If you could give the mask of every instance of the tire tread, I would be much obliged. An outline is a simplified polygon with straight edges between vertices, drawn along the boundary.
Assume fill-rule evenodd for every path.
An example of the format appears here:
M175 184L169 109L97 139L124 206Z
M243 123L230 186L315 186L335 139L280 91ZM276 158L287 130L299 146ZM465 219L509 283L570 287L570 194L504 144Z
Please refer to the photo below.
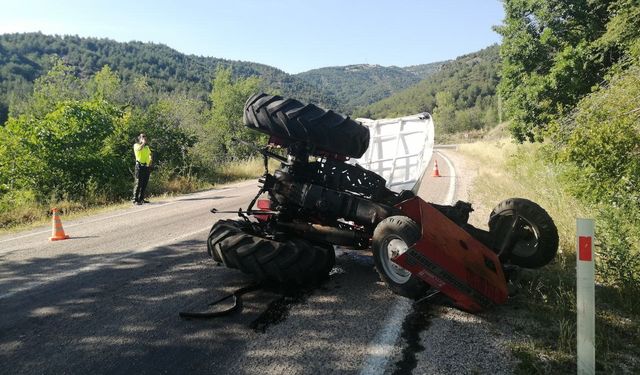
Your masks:
M294 99L260 93L252 95L245 104L243 119L246 126L285 140L297 142L305 142L327 152L358 158L362 156L368 147L370 135L368 128L348 117L329 110L325 110L313 104L304 104Z
M300 238L296 238L283 242L271 240L252 233L250 227L239 221L224 220L217 223L212 227L207 243L209 248L213 249L218 248L226 261L225 265L230 268L236 268L260 281L270 280L281 282L293 282L297 284L319 281L327 276L335 262L335 255L332 247L312 243ZM217 258L216 252L209 250L209 254Z

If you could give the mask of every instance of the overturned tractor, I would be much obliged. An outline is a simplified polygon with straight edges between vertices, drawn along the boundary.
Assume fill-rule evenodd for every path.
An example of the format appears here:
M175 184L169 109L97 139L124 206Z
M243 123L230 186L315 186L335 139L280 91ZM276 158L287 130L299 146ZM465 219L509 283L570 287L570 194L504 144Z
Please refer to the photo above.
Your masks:
M334 245L372 251L376 270L393 292L416 300L439 291L450 298L454 304L468 311L477 311L505 301L508 295L507 282L519 267L534 268L544 266L554 258L558 244L557 228L545 210L529 200L516 198L506 200L496 206L489 218L489 232L468 224L471 205L463 201L450 206L427 203L409 190L395 192L387 188L383 177L356 164L347 163L348 158L360 158L369 147L370 129L348 117L291 99L257 93L245 103L244 122L247 127L270 135L269 143L258 150L265 159L265 174L260 178L261 188L246 210L239 210L240 220L219 220L212 226L207 243L208 253L217 261L251 275L258 280L270 280L287 283L307 283L325 279L335 263ZM281 166L271 174L268 169L268 157L277 159Z

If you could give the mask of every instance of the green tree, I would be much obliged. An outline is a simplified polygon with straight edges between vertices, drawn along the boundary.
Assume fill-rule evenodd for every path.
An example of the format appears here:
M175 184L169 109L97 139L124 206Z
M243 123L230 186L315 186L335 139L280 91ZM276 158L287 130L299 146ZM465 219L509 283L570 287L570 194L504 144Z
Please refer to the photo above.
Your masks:
M482 113L481 109L478 107L474 107L463 110L457 111L455 114L455 125L454 132L462 132L481 129L484 125Z
M149 139L153 155L155 167L168 169L177 174L183 173L190 163L190 151L196 142L197 138L182 127L183 118L174 112L174 105L169 101L159 101L144 109L135 108L127 118L126 133L119 140L120 145L125 144L127 158L131 165L132 151L132 146L137 135L144 132Z
M253 154L250 148L233 140L241 140L251 143L256 143L262 138L260 134L245 127L243 123L243 116L244 104L251 94L256 93L260 83L259 79L254 77L233 79L231 69L219 68L216 73L210 98L212 105L209 120L204 129L205 133L203 137L205 152L209 152L214 161L227 161L245 158Z
M567 175L573 191L580 197L593 203L603 203L637 212L640 208L640 102L640 65L636 65L612 77L606 85L581 100L572 116L554 123L552 135L555 147L554 153L558 161L568 166Z
M455 106L454 98L450 92L438 92L436 95L436 107L433 114L436 128L446 133L449 133L454 131L456 127Z
M550 121L569 112L594 86L602 81L610 67L621 59L623 54L619 44L598 42L610 26L609 21L615 19L621 12L628 13L627 6L633 8L631 0L504 0L505 16L504 24L495 29L504 37L500 52L502 59L501 80L498 89L504 101L506 112L512 120L512 132L517 141L534 140ZM613 39L625 39L628 35L618 33Z
M87 96L83 82L74 74L74 68L66 64L59 58L52 58L53 67L44 76L40 77L35 81L32 95L26 106L16 113L11 112L12 117L22 114L29 114L37 117L41 117L55 109L58 103L66 101L79 100L85 99Z
M123 100L119 77L107 67L85 82L72 75L70 68L58 62L48 74L36 82L33 95L29 100L29 113L8 119L5 127L0 128L0 194L12 191L36 192L40 199L63 196L79 201L91 195L100 195L112 199L126 197L130 193L132 172L133 144L137 134L144 132L150 136L156 166L170 176L184 172L190 162L190 151L197 139L183 127L188 122L192 127L194 121L178 110L182 107L168 97L145 107L121 106ZM82 95L89 91L92 98L68 99L77 94L72 90L78 90Z
M157 96L150 84L148 79L144 76L136 75L126 85L125 90L124 88L127 103L136 107L145 108L155 101ZM183 95L187 95L184 92Z
M59 196L65 195L77 199L82 198L91 183L105 193L110 194L119 192L118 186L121 182L121 165L113 162L118 158L107 145L116 128L122 126L120 111L103 101L80 102L70 101L59 104L57 108L39 118L24 115L17 118L11 118L0 132L0 173L3 183L18 189L38 191L43 197L53 194Z
M88 83L88 90L90 95L94 98L100 100L105 100L114 104L122 104L125 102L120 78L116 73L112 71L109 65L105 65L100 71L96 73Z

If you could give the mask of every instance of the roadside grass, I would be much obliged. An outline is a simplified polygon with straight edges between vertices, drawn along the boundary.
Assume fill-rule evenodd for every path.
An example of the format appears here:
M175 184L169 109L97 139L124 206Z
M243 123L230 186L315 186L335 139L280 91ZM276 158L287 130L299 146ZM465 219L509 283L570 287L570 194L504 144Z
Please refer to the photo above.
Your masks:
M509 136L508 129L511 122L507 121L494 126L472 130L466 132L446 133L439 133L436 138L436 143L441 145L448 144L456 144L471 143L479 141L491 141L504 139Z
M511 344L511 351L520 362L517 368L518 373L525 374L576 373L576 358L575 231L575 221L577 217L596 217L596 228L603 218L598 208L585 206L565 191L558 171L544 162L543 146L536 144L517 145L506 139L494 141L483 141L460 145L459 150L469 162L474 163L478 173L470 198L470 202L484 202L492 205L511 197L521 197L535 201L548 211L558 228L560 240L559 253L552 264L537 270L525 270L520 285L520 293L511 299L505 310L517 339ZM596 370L600 373L637 373L640 367L640 288L614 285L599 272L596 284ZM604 262L603 257L596 253L596 261L601 267ZM604 247L596 238L597 252ZM482 216L486 219L489 212L482 212Z
M53 207L58 208L66 220L73 219L123 208L131 204L128 199L110 200L105 196L89 193L82 201L66 199L52 199L47 202L38 201L34 194L28 193L3 197L7 202L0 202L0 234L11 233L45 225L51 220L50 211ZM209 178L205 179L190 175L184 176L173 176L167 171L160 170L152 172L147 191L151 201L182 194L191 193L218 187L225 184L243 180L256 178L262 174L264 170L262 158L253 158L243 161L231 162L221 166ZM270 171L278 164L270 162Z
M43 226L49 223L51 219L51 208L56 207L64 217L65 220L69 220L100 213L112 211L132 205L129 201L124 200L102 204L97 203L90 204L66 200L59 200L50 204L35 202L6 211L0 212L0 235L17 232Z
M216 182L217 183L222 183L236 180L249 179L255 178L263 174L264 170L264 163L262 158L255 157L245 161L227 163L220 168ZM269 159L269 169L272 173L275 168L279 167L280 163L272 159Z

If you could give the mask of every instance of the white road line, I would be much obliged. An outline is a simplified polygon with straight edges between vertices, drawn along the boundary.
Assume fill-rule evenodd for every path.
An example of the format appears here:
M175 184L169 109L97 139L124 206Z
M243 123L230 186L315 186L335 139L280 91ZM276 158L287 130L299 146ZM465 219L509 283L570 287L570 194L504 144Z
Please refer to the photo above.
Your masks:
M372 375L383 374L386 368L393 350L401 333L402 324L411 307L411 303L409 299L397 296L392 303L392 307L384 323L383 327L378 333L373 341L369 344L368 355L360 372L360 375ZM440 157L444 158L449 170L450 180L446 198L444 203L449 205L453 204L455 193L456 174L452 162L443 154L436 151Z
M440 152L436 151L438 155L444 159L448 167L449 171L449 175L450 179L448 191L447 195L445 199L445 205L452 205L454 200L455 192L456 178L456 174L455 169L452 163L445 155Z
M141 250L131 251L125 253L108 259L108 260L102 262L89 265L76 270L73 270L61 273L47 279L29 282L21 286L6 293L0 295L0 300L10 297L18 293L28 291L48 283L59 281L69 277L83 273L97 270L106 266L110 266L115 265L115 262L132 256L154 250L158 248L173 244L180 240L193 236L210 229L212 225L208 225L207 227L196 230L160 243L152 245Z
M201 196L205 196L209 193L215 192L216 193L222 192L230 190L235 187L227 187L229 188L209 190L204 192L195 193L184 197L179 198L169 202L158 205L149 206L145 208L131 210L121 213L88 221L67 225L64 226L67 228L76 227L76 226L88 224L110 219L119 217L131 214L137 214L143 211L154 209L162 207L183 201L184 201L186 197ZM50 233L52 230L44 230L46 231L41 231L27 234L2 240L0 240L0 243L12 241L32 236L41 234ZM243 185L239 185L240 187Z
M368 352L368 356L360 373L362 375L372 375L384 373L392 351L400 335L403 321L411 308L411 303L409 299L401 297L396 297L392 307L385 321L383 328L369 346Z

